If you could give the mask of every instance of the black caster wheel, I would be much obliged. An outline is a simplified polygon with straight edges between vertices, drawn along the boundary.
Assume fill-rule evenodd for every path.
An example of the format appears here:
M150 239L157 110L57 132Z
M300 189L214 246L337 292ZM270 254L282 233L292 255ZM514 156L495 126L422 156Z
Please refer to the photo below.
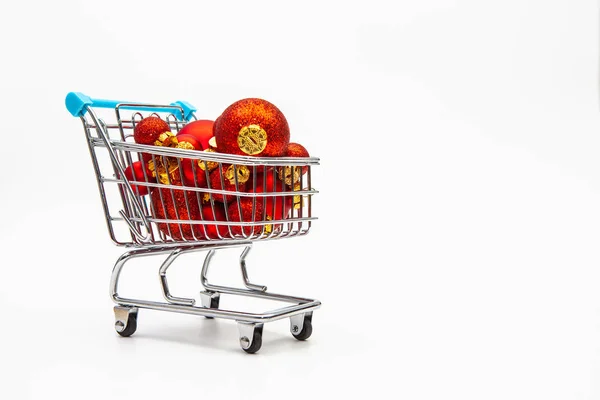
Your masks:
M128 312L126 323L125 326L120 318L115 322L115 329L118 334L123 337L128 337L132 335L136 332L137 326L137 312Z
M303 321L303 326L301 330L297 332L297 326L292 326L292 334L295 339L302 341L308 339L312 334L312 314L305 314Z
M253 354L259 351L262 345L262 341L263 325L258 325L253 328L252 334L252 339L251 343L247 336L242 336L240 339L240 344L242 348L245 352L249 354Z

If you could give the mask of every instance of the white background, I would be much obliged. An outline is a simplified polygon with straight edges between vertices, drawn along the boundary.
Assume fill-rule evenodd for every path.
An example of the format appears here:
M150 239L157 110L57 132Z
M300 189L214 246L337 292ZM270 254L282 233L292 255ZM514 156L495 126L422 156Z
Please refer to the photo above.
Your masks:
M599 8L596 1L551 0L467 1L226 2L202 1L4 2L0 14L0 107L2 114L0 224L0 399L254 398L258 399L367 398L436 399L600 399L600 213L598 57ZM324 306L314 314L314 336L303 344L290 337L287 320L265 325L262 351L251 357L240 350L234 322L141 310L137 334L126 340L115 335L108 286L111 267L122 250L109 243L81 125L63 106L68 91L80 91L97 98L165 103L183 98L198 107L198 118L215 119L230 103L245 97L262 97L276 104L288 118L293 138L322 160L313 184L322 192L314 198L314 208L320 219L306 238L257 244L248 259L252 279L280 292L319 298ZM143 259L124 276L123 295L157 295L156 260ZM197 293L201 258L173 268L172 291L182 296ZM214 280L236 283L236 253L215 256Z

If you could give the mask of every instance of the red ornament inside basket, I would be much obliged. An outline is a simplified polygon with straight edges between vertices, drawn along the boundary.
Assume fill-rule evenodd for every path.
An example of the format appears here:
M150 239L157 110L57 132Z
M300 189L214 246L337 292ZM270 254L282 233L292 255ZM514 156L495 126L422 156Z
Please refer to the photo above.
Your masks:
M301 176L307 172L308 166L279 166L274 170L266 164L254 165L233 164L229 161L217 162L200 159L142 154L142 158L147 167L147 176L158 183L205 189L224 190L232 194L210 193L205 191L171 189L149 190L152 194L153 214L157 219L213 221L258 222L256 226L171 223L159 223L158 227L166 235L175 240L214 239L230 237L231 233L238 236L269 234L282 228L284 224L259 224L266 221L289 219L295 208L300 208L299 196L243 196L243 192L268 193L300 190ZM290 141L289 127L286 118L276 106L264 99L250 98L234 102L221 113L215 121L203 120L189 122L175 135L171 132L167 123L155 116L145 118L136 124L133 138L139 143L173 148L258 157L308 157L309 153L304 146ZM149 191L143 187L137 187L141 195ZM136 172L131 180L140 180ZM141 162L133 170L142 168Z

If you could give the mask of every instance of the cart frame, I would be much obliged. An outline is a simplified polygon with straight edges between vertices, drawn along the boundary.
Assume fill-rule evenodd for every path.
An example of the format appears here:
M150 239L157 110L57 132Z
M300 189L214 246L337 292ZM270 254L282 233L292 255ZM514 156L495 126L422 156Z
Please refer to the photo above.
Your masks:
M318 300L266 292L268 287L251 283L248 277L246 258L254 242L295 237L307 234L315 218L311 212L311 198L317 191L312 188L310 167L319 164L319 158L258 158L143 145L130 142L126 131L134 128L136 115L143 118L139 112L166 113L168 125L178 131L187 123L196 119L194 113L196 109L187 102L177 102L165 105L93 99L80 93L71 92L67 95L66 106L73 116L79 117L83 124L96 176L108 230L112 241L117 245L129 248L115 263L110 282L110 296L115 304L115 329L120 336L129 337L137 330L137 317L139 308L234 320L238 324L240 345L246 353L255 353L261 348L264 323L290 317L290 331L297 340L305 340L312 335L312 313L322 305ZM176 189L181 190L180 186L151 181L131 183L125 176L125 169L132 164L136 154L151 154L154 159L175 158L181 167L181 159L187 159L237 165L245 165L252 169L256 178L256 168L303 168L309 168L305 185L293 190L293 195L306 200L290 218L265 221L234 222L227 217L227 221L210 221L210 225L223 226L231 233L233 226L241 227L241 234L227 236L218 234L218 238L202 237L185 238L181 226L201 226L205 233L209 221L185 219L178 215L176 220L155 218L154 211L139 194L139 187ZM168 254L158 269L161 291L165 302L123 297L118 294L119 279L126 263L132 259ZM206 251L199 281L203 288L199 295L201 306L196 305L196 299L173 296L170 292L166 272L181 255ZM216 285L209 282L207 277L210 264L216 250L243 247L239 262L244 288ZM221 294L252 297L285 302L293 305L261 313L251 313L219 308ZM119 188L121 210L116 217L111 211L111 199L105 187L112 184ZM113 178L105 176L96 150L106 149L114 174ZM116 124L107 123L96 115L94 108L115 109ZM184 191L208 193L214 211L213 195L233 193L224 190L186 187ZM171 238L156 227L161 223L168 227L177 226L182 234L179 240ZM264 201L266 195L239 192L237 179L234 195L253 198L253 208L257 202ZM121 240L116 233L115 224L125 224L132 239ZM290 197L291 192L268 193L275 199ZM122 115L125 110L134 112L129 121ZM111 129L120 133L116 140L110 136ZM186 194L186 208L189 200Z

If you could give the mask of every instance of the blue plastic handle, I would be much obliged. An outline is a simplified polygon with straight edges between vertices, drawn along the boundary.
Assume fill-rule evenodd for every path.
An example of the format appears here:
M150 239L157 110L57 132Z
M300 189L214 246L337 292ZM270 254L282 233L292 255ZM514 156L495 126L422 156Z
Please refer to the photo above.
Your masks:
M76 117L83 117L87 111L87 107L114 108L120 104L132 104L133 102L99 99L94 99L79 92L71 92L67 94L65 101L66 107L71 114ZM186 101L177 101L169 105L183 108L183 116L179 109L164 107L144 107L143 105L129 106L122 106L121 108L133 110L160 112L168 112L173 113L178 117L188 121L197 109Z

